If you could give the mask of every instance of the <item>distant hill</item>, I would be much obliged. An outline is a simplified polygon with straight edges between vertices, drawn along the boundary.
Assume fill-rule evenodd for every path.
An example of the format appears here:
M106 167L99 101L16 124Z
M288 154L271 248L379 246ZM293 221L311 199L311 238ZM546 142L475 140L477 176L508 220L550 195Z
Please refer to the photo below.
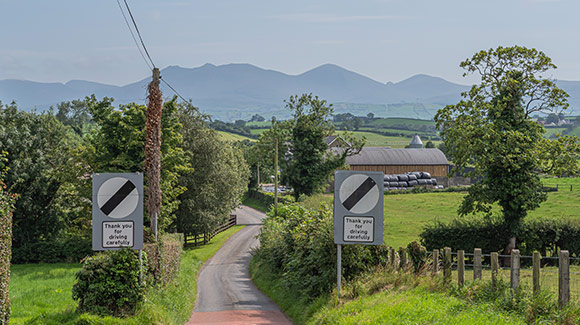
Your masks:
M334 104L336 113L348 112L363 116L372 111L377 117L402 117L431 119L437 110L447 104L453 104L459 100L461 92L467 90L469 86L452 83L440 78L426 75L417 75L397 83L388 82L384 84L336 65L326 64L298 75L290 75L271 70L267 70L248 64L230 64L218 66L207 64L196 68L168 67L161 71L162 78L166 80L186 98L191 98L196 106L216 119L229 121L237 119L247 119L257 112L268 119L272 116L279 118L287 118L290 112L284 108L284 100L295 94L312 93ZM116 86L80 80L75 80L64 83L43 83L20 80L0 80L0 100L5 103L15 100L22 109L32 109L43 110L62 101L68 101L81 98L94 93L98 98L113 97L117 104L133 102L144 103L146 99L146 86L150 79L145 79L123 86ZM559 85L570 94L570 105L576 109L575 113L580 114L580 81L560 81ZM162 82L162 90L165 96L172 96L173 92Z

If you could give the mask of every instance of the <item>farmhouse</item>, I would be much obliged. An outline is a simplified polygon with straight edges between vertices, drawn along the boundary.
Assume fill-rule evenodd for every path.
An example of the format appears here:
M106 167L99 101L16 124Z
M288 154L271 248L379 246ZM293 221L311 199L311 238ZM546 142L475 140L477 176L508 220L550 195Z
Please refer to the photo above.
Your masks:
M386 174L401 174L406 172L421 171L428 172L434 177L445 177L449 170L449 163L443 152L435 148L426 149L420 148L392 149L387 147L364 147L359 154L351 156L346 158L346 164L350 165L350 170L361 171L380 171Z

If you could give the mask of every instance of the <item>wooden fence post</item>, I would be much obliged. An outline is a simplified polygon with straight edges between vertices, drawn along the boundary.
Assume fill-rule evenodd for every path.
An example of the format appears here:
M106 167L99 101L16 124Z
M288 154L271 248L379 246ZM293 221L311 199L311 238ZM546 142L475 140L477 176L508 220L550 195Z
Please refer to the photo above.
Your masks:
M400 258L399 269L404 270L406 269L407 265L407 257L406 253L405 248L401 247L399 249Z
M561 250L559 253L559 297L558 301L561 308L565 307L568 303L570 299L570 283L569 260L569 252L566 250Z
M492 286L493 288L497 287L497 283L499 270L499 262L498 253L496 252L492 252L491 255L491 272Z
M391 268L391 269L395 269L396 264L395 263L395 252L394 248L390 247L389 248L389 264Z
M436 275L439 271L439 250L435 249L434 251L433 249L433 267L432 271L433 275Z
M459 286L463 286L465 281L465 259L464 250L458 250L457 268L458 278L458 284Z
M475 248L474 251L474 258L473 275L473 279L476 280L481 280L482 276L482 250L479 248Z
M449 283L451 279L451 265L452 261L451 252L451 248L445 246L444 251L444 261L443 265L444 271L443 269L444 277L444 281L445 283Z
M536 251L536 252L533 253L533 294L536 295L540 292L540 263L541 257L540 253Z
M520 253L518 249L513 249L511 252L511 259L510 280L510 285L511 289L515 289L518 288L519 284L520 276Z

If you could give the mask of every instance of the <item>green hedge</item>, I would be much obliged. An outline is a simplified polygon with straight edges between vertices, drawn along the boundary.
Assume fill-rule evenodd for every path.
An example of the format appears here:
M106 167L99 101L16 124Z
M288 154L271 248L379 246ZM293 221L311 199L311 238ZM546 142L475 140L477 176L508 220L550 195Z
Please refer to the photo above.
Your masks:
M14 206L15 197L12 196L5 192L5 185L0 180L0 324L8 324L10 317L9 283L10 277L11 244L12 242L12 213Z
M308 297L314 298L329 291L336 284L337 249L334 243L334 236L332 210L327 206L317 210L312 210L296 205L279 205L278 210L278 217L273 217L273 211L269 212L269 217L265 219L259 236L260 244L255 256L258 262L267 263L276 271L280 273L284 284ZM350 279L363 271L372 269L380 264L384 264L387 256L387 246L344 245L342 251L342 274L345 279Z
M148 262L147 266L148 274L153 278L153 283L163 285L169 283L179 272L183 243L183 234L166 234L162 235L157 243L153 243L145 244L143 249L146 253L148 257Z
M460 219L456 219L449 223L434 222L426 227L420 235L422 244L430 250L446 247L451 247L454 251L460 249L470 252L475 248L480 248L485 252L502 252L507 244L507 240L510 236L508 229L500 216L486 218L471 217ZM575 221L558 219L537 219L532 220L525 220L520 227L516 244L522 255L531 255L534 251L538 251L544 256L555 255L559 249L564 249L569 251L571 255L580 256L580 223Z
M76 275L77 281L74 285L72 291L74 300L78 301L78 310L104 316L109 315L120 317L133 315L144 298L144 286L140 279L140 263L137 251L128 248L114 251L107 251L88 258L83 261L83 267ZM146 254L144 254L144 260L146 266Z
M13 249L12 259L12 263L16 264L31 263L56 263L63 262L70 263L72 262L77 263L87 256L93 255L92 244L91 239L77 238L70 238L60 241L51 241L28 243Z
M274 204L274 193L265 192L261 191L249 191L248 194L249 197L257 199L261 201L266 205L269 206ZM281 195L279 192L278 199L278 203L281 204L290 204L295 202L294 196L290 195Z

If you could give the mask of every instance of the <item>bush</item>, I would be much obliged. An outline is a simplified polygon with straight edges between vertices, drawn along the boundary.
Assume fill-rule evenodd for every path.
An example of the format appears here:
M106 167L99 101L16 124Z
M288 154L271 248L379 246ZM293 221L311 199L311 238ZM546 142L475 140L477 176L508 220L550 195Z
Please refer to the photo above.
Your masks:
M427 253L426 248L422 246L416 241L412 241L414 242L409 243L406 250L408 253L409 258L413 266L414 273L419 273L426 267L427 263Z
M269 206L274 204L274 193L265 192L261 191L249 191L248 193L249 197L255 198L261 201L266 205ZM279 192L278 197L278 204L290 204L295 202L295 198L291 195L281 195Z
M109 251L95 255L84 260L82 269L76 275L77 281L72 288L73 299L78 301L78 312L87 312L99 315L110 315L120 317L132 315L144 298L144 286L140 279L140 265L137 252L130 249L123 249L114 251Z
M64 262L68 263L75 262L79 262L87 256L93 255L92 244L91 240L78 237L74 237L59 241L48 241L27 243L13 249L12 259L12 263L16 264L31 263L55 263Z
M501 215L483 218L473 217L458 219L446 224L438 221L427 226L420 235L422 244L430 250L445 247L450 247L454 250L462 249L469 252L476 248L480 248L485 252L499 252L503 251L510 236L509 229L505 224ZM517 238L517 245L522 255L532 255L534 251L538 251L544 256L557 253L558 249L567 249L571 255L580 256L580 223L575 221L556 219L541 219L539 220L525 220L520 226Z
M148 273L152 278L154 283L157 284L164 285L170 282L179 272L183 243L183 234L163 234L157 243L151 243L145 244L143 249L147 255L147 269Z
M279 205L278 210L278 216L273 218L273 211L269 212L269 217L265 219L260 235L260 246L255 254L257 259L268 264L281 274L285 285L296 290L309 297L314 298L329 291L336 281L336 264L337 258L334 237L332 211L329 207L325 206L319 210L312 210L296 205ZM361 272L375 267L380 263L384 264L386 256L386 247L382 246L377 247L364 245L344 245L342 249L342 275L347 280L352 278Z
M7 194L4 190L4 183L0 182L0 324L8 324L10 317L9 283L10 277L10 263L11 255L12 233L12 213L14 206L15 197ZM0 154L0 160L2 157ZM2 171L0 168L0 174Z

